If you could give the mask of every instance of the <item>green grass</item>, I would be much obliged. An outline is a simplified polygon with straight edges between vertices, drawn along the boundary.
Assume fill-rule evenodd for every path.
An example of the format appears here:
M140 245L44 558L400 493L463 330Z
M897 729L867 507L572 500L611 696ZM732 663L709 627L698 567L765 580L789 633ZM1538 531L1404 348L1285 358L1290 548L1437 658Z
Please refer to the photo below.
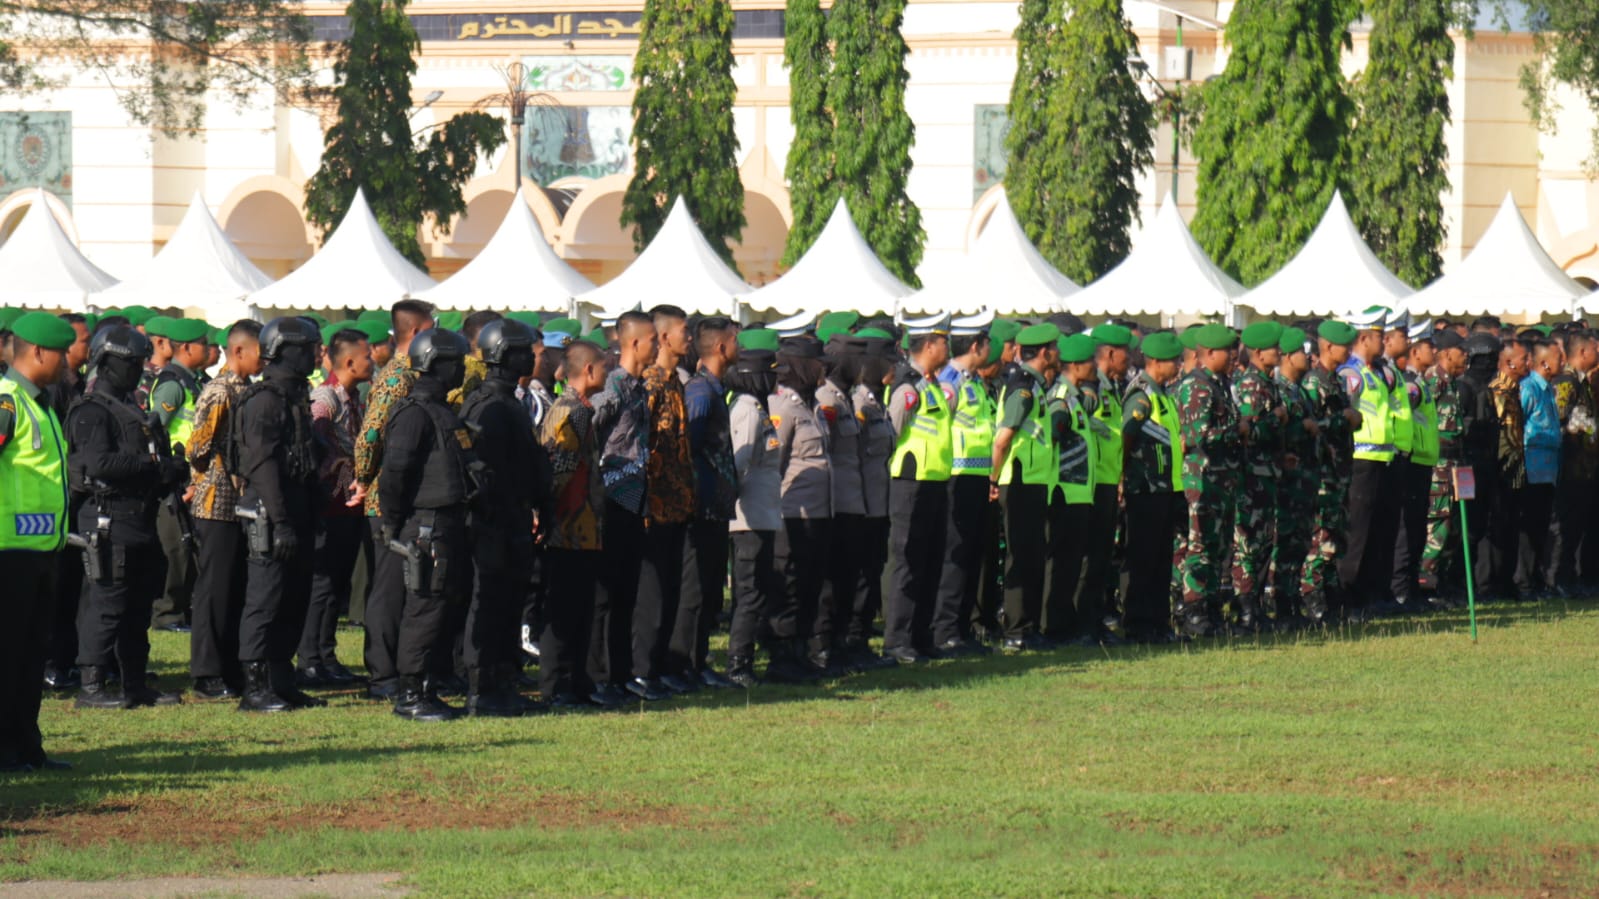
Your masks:
M42 722L50 750L78 765L70 775L34 774L0 781L0 879L106 879L168 874L263 875L399 870L420 893L438 895L978 895L1109 894L1142 896L1599 895L1599 778L1596 773L1598 607L1580 603L1487 609L1479 643L1470 643L1460 614L1369 626L1341 634L956 661L847 679L820 689L764 687L752 693L705 693L632 711L419 725L395 719L386 708L341 695L330 708L272 717L243 716L222 702L113 713L78 712L64 699L47 699ZM175 687L183 639L159 634L156 656ZM341 656L359 659L359 634L347 632Z

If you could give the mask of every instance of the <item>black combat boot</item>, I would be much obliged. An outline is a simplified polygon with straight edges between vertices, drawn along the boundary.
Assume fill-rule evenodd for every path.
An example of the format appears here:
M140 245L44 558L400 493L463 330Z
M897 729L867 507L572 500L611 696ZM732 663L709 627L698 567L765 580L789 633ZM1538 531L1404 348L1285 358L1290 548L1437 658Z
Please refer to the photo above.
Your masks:
M732 656L729 660L727 679L738 686L748 689L758 686L760 682L754 672L754 663L752 658L747 656Z
M124 707L129 708L144 706L172 705L181 703L180 694L161 691L154 685L155 681L147 678L147 661L143 659L130 659L123 662L124 683L123 687Z
M393 710L395 715L417 721L448 721L457 717L458 710L441 701L430 686L425 686L422 677L413 675L402 675L398 680L397 700Z
M293 710L295 706L274 691L271 680L269 664L263 660L244 663L245 689L238 707L240 711L255 712L283 712Z
M328 704L325 700L311 696L298 689L296 685L296 673L292 663L285 661L268 663L269 676L273 691L296 708L324 707Z
M513 694L509 695L488 669L474 668L468 670L468 690L465 710L468 715L490 717L518 717L524 712L520 696Z
M124 701L120 691L106 686L105 667L99 666L85 665L80 667L81 686L74 702L77 708L118 709L123 707Z
M815 675L801 659L803 643L791 638L774 638L769 645L770 660L765 673L765 679L775 683L801 684L814 683L817 679Z

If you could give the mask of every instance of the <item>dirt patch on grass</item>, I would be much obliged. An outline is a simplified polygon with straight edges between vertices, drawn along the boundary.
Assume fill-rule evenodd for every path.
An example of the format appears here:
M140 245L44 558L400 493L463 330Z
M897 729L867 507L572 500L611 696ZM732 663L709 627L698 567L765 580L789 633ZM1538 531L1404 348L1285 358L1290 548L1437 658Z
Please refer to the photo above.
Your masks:
M158 878L110 882L88 881L37 881L8 884L2 890L9 899L100 899L107 897L157 897L243 896L255 899L288 899L292 897L326 896L353 899L360 897L397 897L409 894L409 890L397 884L400 874L335 874L304 877L262 878Z
M1364 866L1347 872L1350 879L1369 882L1383 890L1400 894L1448 897L1524 897L1530 899L1572 899L1595 896L1599 878L1599 849L1585 846L1556 845L1518 850L1505 847L1478 848L1441 851L1404 851L1400 856L1367 861Z

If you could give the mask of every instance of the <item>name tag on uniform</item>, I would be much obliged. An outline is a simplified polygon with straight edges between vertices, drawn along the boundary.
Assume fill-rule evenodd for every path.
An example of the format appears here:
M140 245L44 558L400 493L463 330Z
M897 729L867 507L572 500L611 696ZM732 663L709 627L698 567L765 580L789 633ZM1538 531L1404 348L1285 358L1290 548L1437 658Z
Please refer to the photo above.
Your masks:
M14 515L15 533L20 537L41 537L55 535L56 517L53 513L31 513Z

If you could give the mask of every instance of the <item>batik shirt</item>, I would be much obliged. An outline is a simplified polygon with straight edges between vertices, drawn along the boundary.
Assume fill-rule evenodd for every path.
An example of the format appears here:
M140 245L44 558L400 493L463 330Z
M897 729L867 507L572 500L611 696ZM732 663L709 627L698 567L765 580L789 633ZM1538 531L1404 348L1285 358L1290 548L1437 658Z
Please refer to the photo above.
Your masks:
M548 456L552 472L553 521L546 524L547 546L554 549L596 551L602 548L602 524L605 493L600 471L601 464L594 424L595 411L590 404L572 393L567 393L555 402L548 412L540 429L540 440Z
M231 410L248 385L248 380L225 368L222 373L204 386L197 399L194 414L195 426L189 439L188 458L195 471L191 483L195 491L190 504L190 516L199 519L228 522L236 520L235 510L239 494L239 484L225 469L222 452L231 424L229 418Z
M380 517L378 481L384 449L384 430L396 403L410 394L416 380L408 355L396 353L389 362L374 378L367 399L367 407L361 430L355 445L354 462L356 480L368 489L365 504L365 514L369 517Z

